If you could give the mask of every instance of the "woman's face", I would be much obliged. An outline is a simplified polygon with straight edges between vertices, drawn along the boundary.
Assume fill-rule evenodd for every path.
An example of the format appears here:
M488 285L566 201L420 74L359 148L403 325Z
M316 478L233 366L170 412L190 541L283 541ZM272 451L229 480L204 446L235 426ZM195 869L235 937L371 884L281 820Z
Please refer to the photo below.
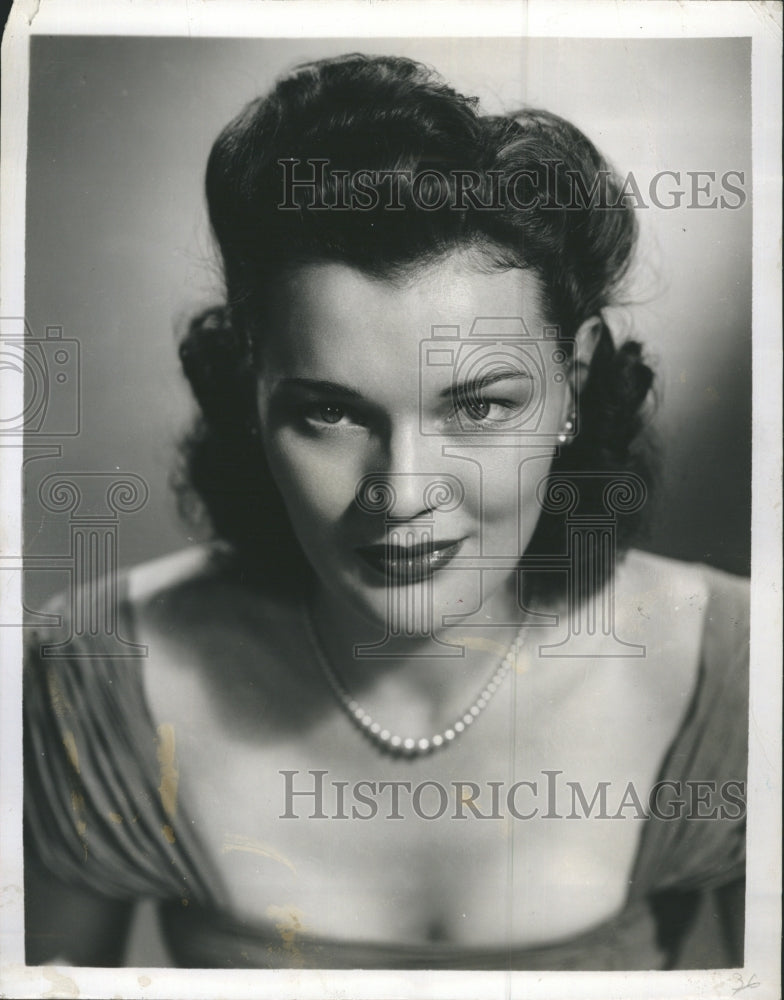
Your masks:
M483 272L464 255L456 253L399 281L376 279L340 262L303 265L281 283L273 302L260 359L258 400L265 452L299 540L330 600L374 622L387 622L394 631L440 629L443 615L479 613L490 622L514 613L514 562L526 550L540 511L536 487L550 468L557 440L571 405L567 356L543 313L537 278L522 270Z

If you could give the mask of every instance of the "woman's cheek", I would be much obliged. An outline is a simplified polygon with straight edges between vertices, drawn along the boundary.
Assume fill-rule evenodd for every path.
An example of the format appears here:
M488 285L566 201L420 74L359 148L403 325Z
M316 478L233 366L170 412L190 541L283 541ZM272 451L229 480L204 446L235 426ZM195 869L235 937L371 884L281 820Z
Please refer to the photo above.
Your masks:
M326 520L339 518L353 502L357 483L361 477L361 466L352 450L309 440L293 434L282 434L268 444L268 459L273 475L290 511L299 510Z
M483 471L486 485L493 484L483 491L479 516L483 527L483 532L487 540L494 538L497 544L525 548L532 535L540 516L539 486L548 476L552 463L552 452L534 456L521 455L516 462L509 454L502 456L499 449L499 458L506 457L506 462L491 461Z

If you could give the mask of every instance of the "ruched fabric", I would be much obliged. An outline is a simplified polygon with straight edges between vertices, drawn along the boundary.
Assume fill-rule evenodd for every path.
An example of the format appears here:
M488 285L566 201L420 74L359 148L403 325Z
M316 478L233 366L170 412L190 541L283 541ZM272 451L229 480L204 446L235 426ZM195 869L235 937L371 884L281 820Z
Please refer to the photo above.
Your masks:
M103 655L101 637L71 638L68 658L40 655L48 643L45 631L33 636L24 676L24 767L25 835L46 867L62 881L114 898L135 899L148 897L206 904L215 903L219 880L182 810L173 815L168 810L161 769L164 737L156 731L144 694L140 661ZM66 615L65 606L56 602L48 608L48 613ZM123 620L129 621L127 600L123 596Z

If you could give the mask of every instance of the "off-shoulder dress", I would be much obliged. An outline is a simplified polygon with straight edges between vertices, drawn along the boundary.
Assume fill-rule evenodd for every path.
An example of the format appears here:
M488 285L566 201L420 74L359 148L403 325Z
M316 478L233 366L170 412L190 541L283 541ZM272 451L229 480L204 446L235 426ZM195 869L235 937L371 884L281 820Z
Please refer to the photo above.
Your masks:
M182 808L172 820L162 804L155 728L144 693L140 661L107 657L100 636L77 639L68 658L40 655L46 631L36 631L25 669L25 786L26 836L43 865L58 879L116 899L159 900L162 926L174 963L182 967L281 967L292 960L266 928L241 920L228 910L218 871ZM737 941L743 938L744 808L710 819L648 817L644 825L625 905L615 918L572 939L526 948L471 948L441 943L399 944L334 941L302 935L298 938L297 964L315 968L598 970L733 967L743 964ZM686 716L661 765L660 777L676 783L697 775L701 781L742 783L746 780L749 616L747 581L704 567L709 596L705 617L697 682ZM133 635L133 611L126 594L120 594L121 626L127 639Z

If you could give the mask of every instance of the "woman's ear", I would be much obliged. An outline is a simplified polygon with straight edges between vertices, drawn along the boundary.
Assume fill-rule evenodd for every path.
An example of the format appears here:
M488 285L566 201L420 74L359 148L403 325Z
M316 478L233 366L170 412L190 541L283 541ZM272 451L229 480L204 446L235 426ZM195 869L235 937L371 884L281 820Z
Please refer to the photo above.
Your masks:
M579 327L574 338L574 348L572 358L572 366L571 377L573 393L577 394L583 387L587 378L592 359L600 338L603 327L603 319L599 316L592 316L585 320Z
M576 331L569 375L569 389L564 400L564 411L562 415L562 430L559 436L560 443L565 443L573 438L576 432L576 425L580 394L587 380L592 359L599 342L604 326L601 316L592 316L585 320Z

